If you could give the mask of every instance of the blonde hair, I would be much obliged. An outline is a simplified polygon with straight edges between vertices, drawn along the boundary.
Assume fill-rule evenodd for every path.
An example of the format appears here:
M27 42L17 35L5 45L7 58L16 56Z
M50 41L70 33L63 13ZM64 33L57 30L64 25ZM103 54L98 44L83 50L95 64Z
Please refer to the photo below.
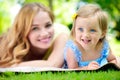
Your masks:
M9 30L8 32L3 35L2 36L0 42L0 67L6 67L11 65L17 63L21 62L24 56L29 53L30 48L30 44L27 37L29 32L31 28L32 22L35 15L40 11L44 11L48 13L53 23L54 19L54 16L52 12L51 12L49 8L47 8L43 5L39 3L28 3L30 4L25 4L21 9L17 16L16 17L14 22L12 26Z
M98 21L101 31L104 33L104 37L101 39L100 40L101 43L105 38L105 34L107 33L108 19L107 21L108 18L107 13L101 9L99 5L95 4L87 4L79 8L74 17L73 28L72 26L71 35L73 39L75 36L75 22L78 16L79 17L86 18L95 16L95 17Z

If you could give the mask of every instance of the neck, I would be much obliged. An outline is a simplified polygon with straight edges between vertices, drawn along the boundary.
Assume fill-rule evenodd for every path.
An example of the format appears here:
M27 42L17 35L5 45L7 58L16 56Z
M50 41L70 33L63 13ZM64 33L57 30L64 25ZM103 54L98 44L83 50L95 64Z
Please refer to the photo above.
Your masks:
M30 51L24 58L25 61L36 60L42 60L46 54L48 50L49 49L41 49L33 48L33 46L30 50Z
M44 56L48 50L49 49L40 49L34 48L36 49L32 48L30 53L32 53L30 54L36 57L42 57L40 58L44 57Z

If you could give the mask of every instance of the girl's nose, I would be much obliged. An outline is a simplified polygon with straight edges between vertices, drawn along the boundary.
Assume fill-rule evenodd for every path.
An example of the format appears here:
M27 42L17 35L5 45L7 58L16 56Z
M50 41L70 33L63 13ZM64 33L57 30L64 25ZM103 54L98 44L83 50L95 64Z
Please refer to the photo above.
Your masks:
M89 38L90 35L87 31L85 34L84 32L84 36L87 38Z

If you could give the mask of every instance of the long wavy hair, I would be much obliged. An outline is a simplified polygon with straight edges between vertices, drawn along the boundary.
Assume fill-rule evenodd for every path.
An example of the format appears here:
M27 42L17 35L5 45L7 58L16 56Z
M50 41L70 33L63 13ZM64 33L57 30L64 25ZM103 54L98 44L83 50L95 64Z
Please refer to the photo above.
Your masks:
M27 37L31 28L31 27L33 20L34 16L40 11L44 11L48 13L53 23L54 19L54 16L50 9L43 5L44 4L36 3L27 3L29 4L25 4L21 9L16 17L12 26L9 30L9 31L3 34L0 39L0 67L7 67L13 64L21 62L24 56L29 53L30 49L30 44Z
M77 17L87 18L95 16L95 17L98 21L100 28L104 36L102 36L104 37L100 39L97 45L102 45L102 43L104 40L106 36L108 25L108 16L105 10L104 12L100 7L99 5L95 4L88 4L86 5L85 5L79 8L78 11L77 11L75 16L74 17L73 26L71 31L71 35L70 39L71 37L74 41L75 37L75 34L76 36L75 31L76 21Z

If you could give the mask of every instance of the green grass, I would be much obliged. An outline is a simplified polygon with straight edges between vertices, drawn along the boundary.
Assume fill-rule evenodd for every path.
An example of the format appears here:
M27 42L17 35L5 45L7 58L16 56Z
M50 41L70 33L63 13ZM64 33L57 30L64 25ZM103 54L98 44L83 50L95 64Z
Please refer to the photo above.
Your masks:
M11 72L7 72L3 74L0 75L0 80L120 80L120 71L106 71L92 72L82 71L80 72L53 72L55 73L49 72L45 72L31 73L26 73L28 74L22 73L16 74Z
M110 46L112 50L112 51L115 55L120 56L120 41L115 40L117 39L113 39L108 42L110 42Z

